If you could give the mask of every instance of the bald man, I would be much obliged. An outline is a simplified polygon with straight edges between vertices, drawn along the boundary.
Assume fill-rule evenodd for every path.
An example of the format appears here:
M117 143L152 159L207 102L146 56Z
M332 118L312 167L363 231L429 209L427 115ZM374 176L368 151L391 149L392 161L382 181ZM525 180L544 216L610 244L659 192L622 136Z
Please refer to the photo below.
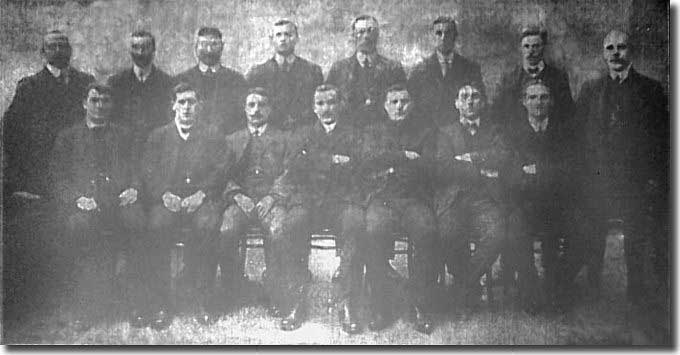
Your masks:
M591 289L597 294L603 260L608 219L622 218L624 228L629 300L634 304L639 304L650 295L659 293L645 288L650 275L644 275L645 246L650 244L656 254L655 268L660 285L667 291L668 275L668 235L670 144L670 127L666 96L660 83L637 72L632 63L633 49L626 33L615 30L608 33L603 42L603 57L608 69L602 78L585 83L578 99L576 117L579 121L584 149L583 155L586 165L583 183L589 214L594 220L587 225L595 226L596 230L590 233L596 240L585 241L586 261ZM574 264L574 276L579 265Z

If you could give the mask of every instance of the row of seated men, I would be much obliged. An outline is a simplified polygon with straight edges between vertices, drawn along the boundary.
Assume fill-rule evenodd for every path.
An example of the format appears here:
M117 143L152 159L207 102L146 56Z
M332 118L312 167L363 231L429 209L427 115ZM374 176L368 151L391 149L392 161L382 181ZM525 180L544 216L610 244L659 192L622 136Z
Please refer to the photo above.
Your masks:
M357 319L358 280L364 265L372 294L371 330L383 328L392 317L382 301L391 269L387 261L395 228L407 234L415 246L415 271L409 281L416 329L425 332L433 330L428 307L440 262L446 262L460 292L474 295L479 274L503 249L506 269L517 271L528 308L536 303L528 230L541 229L547 254L549 299L557 295L557 275L563 276L565 286L580 265L588 262L590 286L597 290L604 247L603 231L609 210L623 218L631 232L626 241L630 298L636 300L643 296L640 244L650 237L658 254L666 251L667 232L649 231L667 214L668 126L665 96L659 83L637 73L632 67L627 34L614 30L604 38L603 53L609 74L584 86L578 104L573 103L566 74L542 60L547 33L531 27L521 34L522 65L504 78L496 103L489 109L479 66L453 52L457 31L453 19L441 16L431 26L436 52L413 69L407 81L400 64L377 54L378 22L372 16L360 16L351 23L356 52L333 65L322 88L321 68L293 54L298 30L290 21L278 21L271 28L275 57L251 70L247 79L219 64L223 45L219 29L199 29L196 46L198 65L173 80L152 64L156 41L149 32L134 32L130 44L134 67L110 78L110 121L128 128L132 143L106 142L122 149L111 166L99 166L108 149L83 149L74 136L97 131L96 118L88 131L82 123L82 106L90 123L107 99L107 86L87 87L92 78L68 66L72 50L65 35L53 31L45 37L42 50L48 65L41 73L21 80L5 118L5 196L11 196L10 212L29 215L53 195L69 209L59 208L73 231L89 229L92 211L124 219L109 226L128 226L124 234L132 237L147 228L149 238L130 238L146 244L133 249L141 252L146 283L157 295L135 303L150 303L132 322L166 327L169 322L166 271L167 247L165 237L188 225L195 227L189 256L202 294L200 320L212 322L211 303L215 300L210 271L217 262L225 274L234 269L236 243L249 223L260 223L268 232L265 283L275 314L282 314L282 329L297 329L303 320L309 231L313 225L333 225L344 252L335 278L342 292L343 329L352 334L362 329ZM593 236L582 249L574 246L567 272L559 272L555 262L556 233ZM119 164L132 172L128 175L88 174L87 169L108 169ZM48 151L53 145L56 156L71 157L86 154L89 164L73 160L70 168ZM90 181L86 192L75 190L63 182L75 177ZM469 239L476 239L480 250L470 261L465 256ZM570 224L571 212L585 210L588 222ZM658 257L657 272L664 273L666 257ZM58 140L55 134L74 123L80 128L67 130ZM579 226L593 226L593 232L571 231ZM189 83L171 92L177 80ZM267 142L253 144L260 135Z

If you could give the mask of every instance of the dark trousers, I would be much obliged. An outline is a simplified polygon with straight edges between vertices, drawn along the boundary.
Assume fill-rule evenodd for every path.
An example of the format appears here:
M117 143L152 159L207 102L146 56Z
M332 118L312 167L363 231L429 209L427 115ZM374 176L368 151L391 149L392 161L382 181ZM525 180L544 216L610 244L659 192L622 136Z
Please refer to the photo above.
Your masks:
M266 270L264 284L266 292L274 304L278 306L283 312L287 312L294 303L302 298L308 280L307 265L302 263L309 253L309 212L301 206L295 206L288 208L276 205L262 219L246 215L237 204L231 204L224 212L220 230L221 250L223 255L230 255L237 258L239 254L232 252L237 250L238 242L243 236L251 224L258 224L265 230L265 256ZM237 270L238 259L224 261L223 265L231 265L232 270Z
M374 199L369 203L366 213L366 247L361 250L367 268L366 278L372 290L371 302L374 310L386 312L384 308L387 289L387 261L392 253L394 242L394 232L406 233L414 248L414 257L413 274L408 279L409 298L412 305L416 305L427 311L431 310L438 269L441 262L438 244L438 232L434 212L430 206L419 200L410 198L406 199Z
M182 275L176 275L180 280L188 282L190 290L196 297L199 308L206 308L216 307L216 301L214 291L217 263L219 256L217 227L219 216L219 208L217 204L211 201L205 201L194 213L187 213L185 209L174 213L161 204L153 206L150 211L148 236L144 239L140 248L140 267L144 273L148 291L145 303L152 309L173 306L174 300L170 298L172 272L178 272L182 265L175 265L172 270L171 259L171 253L174 247L177 253L181 249L184 256L185 267ZM182 243L183 247L176 245Z

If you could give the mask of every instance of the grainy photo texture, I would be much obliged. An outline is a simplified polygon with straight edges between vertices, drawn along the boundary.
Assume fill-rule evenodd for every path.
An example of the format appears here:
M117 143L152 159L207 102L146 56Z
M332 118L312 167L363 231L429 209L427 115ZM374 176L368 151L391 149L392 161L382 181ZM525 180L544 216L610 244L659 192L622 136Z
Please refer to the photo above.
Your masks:
M0 2L0 109L2 115L2 340L3 344L232 345L258 344L377 345L672 345L670 228L669 3L655 0L511 0L337 1L321 0L182 1L138 0L7 0Z

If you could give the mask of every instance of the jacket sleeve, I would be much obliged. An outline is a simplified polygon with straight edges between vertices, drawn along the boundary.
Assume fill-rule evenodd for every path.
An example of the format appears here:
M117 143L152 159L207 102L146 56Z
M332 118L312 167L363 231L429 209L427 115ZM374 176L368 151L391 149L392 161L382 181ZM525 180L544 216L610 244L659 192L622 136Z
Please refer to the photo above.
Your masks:
M24 189L24 184L22 181L20 169L20 159L26 159L21 154L21 142L26 138L24 122L29 112L31 105L29 94L30 90L30 83L27 78L23 78L18 82L14 97L10 105L4 115L2 120L4 157L3 166L3 180L7 192L20 191Z
M72 179L72 171L73 143L66 131L62 131L58 136L55 142L52 153L52 158L50 162L50 172L52 176L52 180L55 184L55 189L56 195L60 202L67 205L74 203L76 199L85 195L85 191L81 191Z
M150 196L153 202L161 199L164 192L168 190L166 179L163 178L161 168L161 153L162 146L158 136L153 133L147 139L142 160L143 164L144 185Z
M293 141L295 138L288 133L284 133L283 137L285 147L282 157L283 161L282 165L283 169L282 173L275 179L269 191L269 196L271 196L278 202L286 204L290 198L294 190L294 183L292 177L291 172L288 168L290 161L294 158L296 153Z

